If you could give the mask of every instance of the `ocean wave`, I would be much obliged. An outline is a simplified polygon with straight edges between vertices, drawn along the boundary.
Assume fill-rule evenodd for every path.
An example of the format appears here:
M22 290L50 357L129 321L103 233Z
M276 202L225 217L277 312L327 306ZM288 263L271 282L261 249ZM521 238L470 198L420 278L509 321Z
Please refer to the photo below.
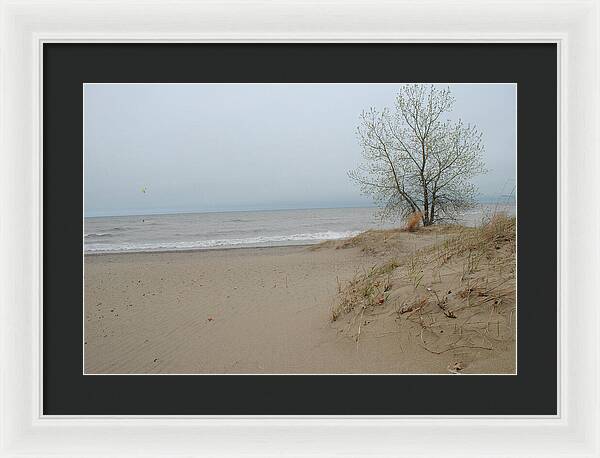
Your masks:
M96 232L85 233L84 236L85 238L100 237L107 237L116 236L115 232L119 232L126 231L131 228L124 226L118 226L110 229L102 230L100 230Z
M117 243L108 245L88 243L85 244L85 252L91 253L96 252L134 252L157 251L190 250L241 247L264 246L271 246L306 243L306 244L317 243L321 241L341 239L351 237L361 232L359 231L344 231L340 232L332 231L325 232L303 233L288 235L262 236L245 238L217 239L193 241L180 241L176 242L162 241L143 243Z
M89 233L84 235L84 238L88 238L105 237L112 237L115 235L109 232L98 232L96 233Z

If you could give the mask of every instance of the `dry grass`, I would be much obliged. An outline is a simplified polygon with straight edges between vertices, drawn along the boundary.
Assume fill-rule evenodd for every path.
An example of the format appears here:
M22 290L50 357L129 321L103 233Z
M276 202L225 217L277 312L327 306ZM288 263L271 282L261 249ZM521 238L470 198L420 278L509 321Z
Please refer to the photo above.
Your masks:
M418 249L398 257L398 252L391 258L358 275L340 288L337 300L332 309L332 321L338 320L348 314L348 327L358 343L364 319L371 320L376 316L381 317L395 316L403 332L409 333L426 350L437 355L456 349L492 350L503 341L514 338L515 284L516 219L498 213L480 227L470 228L455 226L425 228L414 235L401 231L391 232L398 235L397 245L405 243L407 237L414 237L429 241ZM364 247L371 247L389 244L389 231L370 231L345 242ZM382 236L387 232L388 242L374 240ZM378 313L386 309L392 313Z
M416 231L418 229L422 219L423 215L421 212L414 212L408 216L405 228L407 231L412 232Z
M399 265L396 260L391 260L379 266L374 266L368 271L356 276L350 280L345 288L339 288L339 300L332 309L331 318L335 322L340 315L349 313L357 308L363 310L384 304L388 297L388 293L392 287L391 278L391 274Z
M454 234L459 230L460 226L444 225L439 226L419 227L418 231L409 231L405 228L399 228L376 230L369 230L347 239L326 241L311 246L309 250L319 250L324 248L345 249L357 248L363 253L388 259L391 257L402 257L415 251L415 246L417 250L431 243L431 237L436 238L445 239L449 235Z
M516 241L516 220L503 214L494 214L489 221L476 228L471 228L463 227L453 236L444 241L444 243L433 247L438 253L438 261L444 263L456 256L460 256L469 253L476 256L484 256L489 259L495 251L504 248L508 248L510 252L514 252Z
M396 229L378 230L369 230L347 239L326 241L315 245L310 248L312 250L318 250L324 248L346 249L357 248L366 254L378 256L378 255L394 253L400 249L402 245L404 230L397 228Z

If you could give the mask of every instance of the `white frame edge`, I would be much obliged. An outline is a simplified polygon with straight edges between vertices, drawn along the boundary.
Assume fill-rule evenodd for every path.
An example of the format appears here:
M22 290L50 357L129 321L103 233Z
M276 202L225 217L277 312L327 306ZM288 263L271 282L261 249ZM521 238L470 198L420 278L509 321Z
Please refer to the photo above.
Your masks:
M597 0L520 1L430 0L425 2L351 1L235 1L163 2L144 0L90 2L66 0L10 1L1 2L0 17L0 135L0 455L69 456L192 455L405 455L449 456L600 456L600 315L594 302L600 264L600 211L588 209L578 196L598 196L600 188L594 179L599 176L600 45L599 40L600 9ZM555 42L559 44L558 182L559 330L559 416L546 417L220 417L50 417L41 415L42 181L41 44L52 41L67 42L89 41L298 42Z

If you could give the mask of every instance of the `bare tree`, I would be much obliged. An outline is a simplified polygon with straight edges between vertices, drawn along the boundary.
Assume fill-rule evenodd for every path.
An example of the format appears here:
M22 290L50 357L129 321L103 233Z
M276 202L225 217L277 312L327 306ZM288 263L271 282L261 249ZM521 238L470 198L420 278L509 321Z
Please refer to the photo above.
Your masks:
M404 216L420 211L423 225L427 226L439 221L456 219L457 213L473 205L476 189L470 181L475 175L486 172L482 159L482 135L475 126L443 119L453 108L454 100L449 89L438 89L420 84L407 84L402 87L396 98L394 110L386 109L380 112L372 108L362 113L359 126L357 130L364 161L357 169L349 172L349 176L360 185L363 192L372 196L385 217Z

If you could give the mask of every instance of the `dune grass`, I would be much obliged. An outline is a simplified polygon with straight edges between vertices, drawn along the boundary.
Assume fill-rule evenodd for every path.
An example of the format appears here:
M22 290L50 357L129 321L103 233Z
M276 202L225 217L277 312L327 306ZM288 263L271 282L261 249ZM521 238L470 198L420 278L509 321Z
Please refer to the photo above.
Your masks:
M422 228L408 235L406 230L369 231L339 244L335 248L352 246L367 251L383 254L384 259L370 269L360 273L339 288L337 298L331 310L331 320L336 321L345 318L358 343L364 318L371 315L396 317L400 323L408 326L405 332L411 332L426 350L438 354L457 348L474 348L493 351L495 341L512 338L516 297L516 219L502 214L496 214L478 227L444 226ZM407 236L430 241L424 246L405 255L397 248L407 244ZM392 314L379 314L380 309L391 310Z

